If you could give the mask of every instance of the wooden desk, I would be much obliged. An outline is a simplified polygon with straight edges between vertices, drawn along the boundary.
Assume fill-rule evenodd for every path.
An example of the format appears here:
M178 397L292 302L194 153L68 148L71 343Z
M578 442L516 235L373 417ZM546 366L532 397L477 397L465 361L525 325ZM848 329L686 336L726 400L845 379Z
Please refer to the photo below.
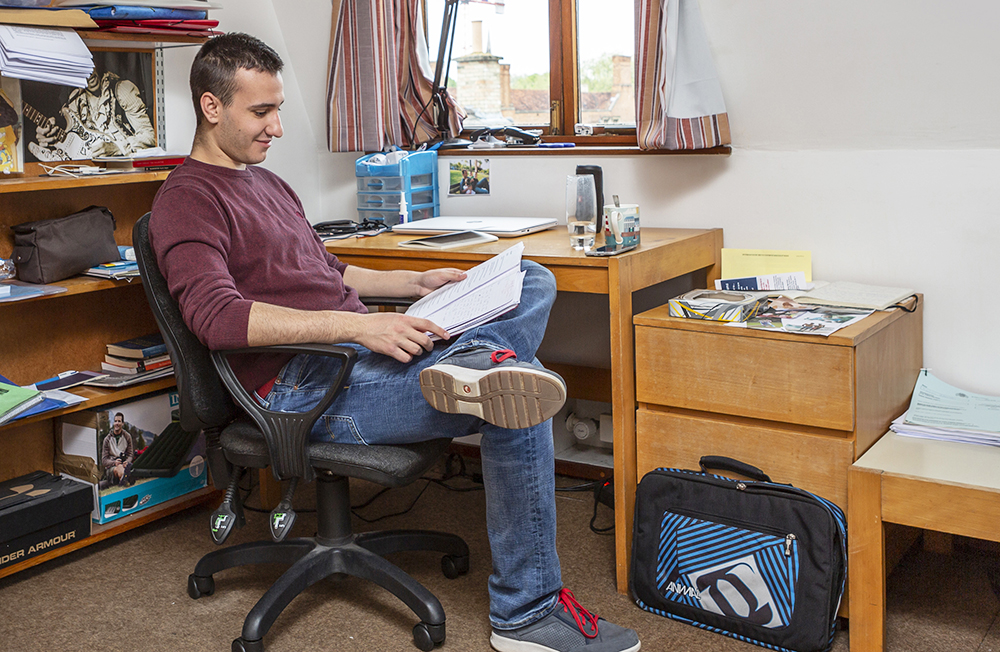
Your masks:
M577 390L585 392L594 384L601 385L610 396L613 414L617 581L620 593L627 592L628 555L630 550L636 473L635 421L635 371L632 292L700 270L706 270L708 284L719 278L723 237L722 229L642 229L642 245L635 250L613 257L586 257L584 253L570 249L566 229L557 228L520 238L525 246L524 257L543 265L554 273L559 291L603 294L609 296L611 367L610 374L559 365L550 365L566 378L571 396L581 397ZM445 266L468 268L506 249L516 241L508 239L467 248L438 251L417 251L399 248L396 243L413 236L383 234L376 237L328 242L326 248L345 262L372 269L407 269L419 271Z
M889 431L852 465L848 473L848 516L850 631L850 652L882 652L885 648L884 630L886 561L884 523L895 523L930 530L1000 542L1000 449L990 446L955 443L905 437Z

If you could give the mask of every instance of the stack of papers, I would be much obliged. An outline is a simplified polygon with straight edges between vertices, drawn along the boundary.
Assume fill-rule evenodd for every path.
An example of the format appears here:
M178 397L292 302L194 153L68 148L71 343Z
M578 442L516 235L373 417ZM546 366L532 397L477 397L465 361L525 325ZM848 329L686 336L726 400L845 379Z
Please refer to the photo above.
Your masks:
M952 386L938 379L926 369L919 373L908 411L891 424L890 429L901 435L947 441L1000 446L1000 398L972 393Z
M1 281L0 286L6 286L6 289L0 291L0 302L9 302L48 295L62 293L68 291L65 286L33 284L12 279Z
M524 248L523 243L519 242L502 253L467 271L467 279L443 286L411 305L405 314L427 319L442 327L451 335L455 335L485 323L515 308L519 304L524 274L519 268Z
M4 382L0 382L0 425L14 419L33 406L43 401L44 397L40 391L22 387Z
M89 50L75 30L67 28L47 28L16 25L0 25L0 71L4 76L76 87L85 87L87 79L94 69L93 59Z

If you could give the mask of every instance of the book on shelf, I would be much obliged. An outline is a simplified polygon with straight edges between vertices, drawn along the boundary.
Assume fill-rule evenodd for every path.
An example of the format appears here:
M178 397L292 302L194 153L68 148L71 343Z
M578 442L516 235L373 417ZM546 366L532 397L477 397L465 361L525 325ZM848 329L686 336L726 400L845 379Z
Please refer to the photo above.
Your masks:
M129 339L107 345L108 353L113 356L134 359L146 359L166 354L167 350L161 334L157 333Z
M187 155L183 154L170 154L165 152L150 156L135 155L131 156L107 156L93 157L91 161L110 169L159 169L172 168L183 163Z
M107 388L121 388L173 375L173 364L168 366L149 371L132 374L118 373L109 373L105 376L101 378L96 378L83 384L87 386Z
M156 370L173 365L168 355L146 360L138 360L118 359L109 355L101 365L103 370L111 373L134 374ZM109 358L115 361L108 361Z
M0 425L4 424L43 400L44 396L40 391L2 382L0 382Z
M108 354L105 357L105 362L109 363L118 367L133 368L138 368L141 370L151 370L165 365L160 363L170 364L170 357L167 353L142 359L121 357ZM152 367L150 365L158 365Z

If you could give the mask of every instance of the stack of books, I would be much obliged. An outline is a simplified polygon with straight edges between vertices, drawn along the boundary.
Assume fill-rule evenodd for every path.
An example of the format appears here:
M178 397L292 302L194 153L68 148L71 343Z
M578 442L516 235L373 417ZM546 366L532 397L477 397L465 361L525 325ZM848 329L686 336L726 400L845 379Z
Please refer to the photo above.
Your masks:
M171 375L173 371L173 365L161 335L158 333L135 338L107 345L108 352L102 365L102 370L109 373L108 378L86 383L91 385L106 386L122 386Z

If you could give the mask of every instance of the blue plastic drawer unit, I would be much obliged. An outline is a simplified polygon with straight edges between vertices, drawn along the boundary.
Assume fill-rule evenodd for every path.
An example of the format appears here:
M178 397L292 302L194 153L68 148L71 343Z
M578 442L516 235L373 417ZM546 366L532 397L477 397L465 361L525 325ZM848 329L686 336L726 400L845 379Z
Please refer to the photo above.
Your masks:
M358 209L359 221L370 220L375 220L384 221L388 226L393 226L399 223L398 207L395 209L390 209L368 210ZM410 220L413 221L437 216L439 211L438 206L429 204L422 206L418 205L409 209Z
M400 198L405 198L411 221L439 215L439 193L437 179L437 153L433 151L411 152L395 164L371 164L370 160L379 154L366 155L356 161L358 219L382 219L391 226L399 222Z

